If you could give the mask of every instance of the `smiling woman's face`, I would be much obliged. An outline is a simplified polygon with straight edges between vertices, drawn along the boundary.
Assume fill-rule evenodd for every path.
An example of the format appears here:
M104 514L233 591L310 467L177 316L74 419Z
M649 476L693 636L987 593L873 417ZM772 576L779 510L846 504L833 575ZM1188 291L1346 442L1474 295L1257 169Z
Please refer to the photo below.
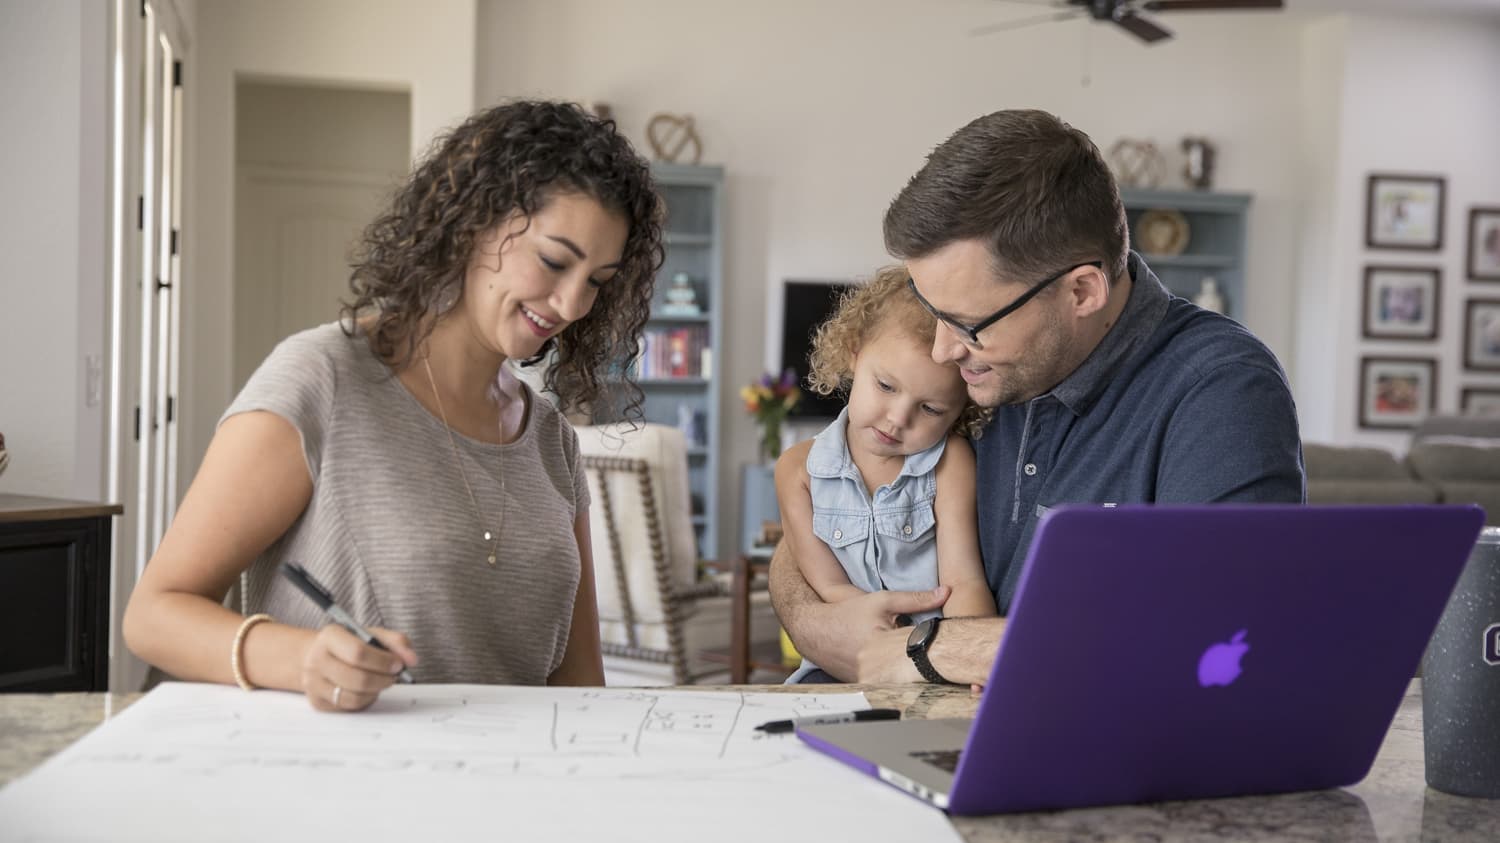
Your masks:
M529 218L515 215L478 239L465 276L463 294L453 316L463 319L476 339L489 350L508 359L523 360L534 356L545 342L588 314L602 286L614 280L629 232L626 218L605 208L595 198L579 193L563 193L553 196Z

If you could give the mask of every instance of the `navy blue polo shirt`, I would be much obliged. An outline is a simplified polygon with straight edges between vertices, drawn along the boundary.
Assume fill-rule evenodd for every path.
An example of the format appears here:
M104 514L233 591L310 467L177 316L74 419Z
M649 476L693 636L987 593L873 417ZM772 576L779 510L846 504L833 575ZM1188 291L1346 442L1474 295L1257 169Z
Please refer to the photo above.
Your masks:
M1023 404L1002 406L975 444L980 541L987 577L1002 615L1007 614L1018 577L1040 514L1061 503L1111 503L1304 502L1305 490L1299 430L1293 401L1284 373L1272 353L1241 324L1171 294L1134 251L1127 264L1134 283L1122 315L1093 352L1072 374L1050 391Z

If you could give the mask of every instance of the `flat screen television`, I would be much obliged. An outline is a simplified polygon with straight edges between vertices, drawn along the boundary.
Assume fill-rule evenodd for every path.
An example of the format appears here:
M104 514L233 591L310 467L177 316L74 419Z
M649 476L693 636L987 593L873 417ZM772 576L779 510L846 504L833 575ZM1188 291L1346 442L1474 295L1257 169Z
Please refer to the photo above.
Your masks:
M819 281L786 281L783 289L781 370L793 369L804 391L803 398L790 414L795 417L832 419L838 415L844 403L840 395L820 396L807 388L806 377L810 369L809 362L814 331L834 312L840 294L852 285L846 283Z

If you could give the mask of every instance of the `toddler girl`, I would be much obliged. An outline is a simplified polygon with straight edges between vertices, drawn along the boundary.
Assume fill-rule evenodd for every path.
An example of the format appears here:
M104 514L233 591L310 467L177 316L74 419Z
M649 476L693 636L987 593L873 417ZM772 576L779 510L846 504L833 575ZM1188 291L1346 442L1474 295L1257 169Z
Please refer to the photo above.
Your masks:
M950 617L996 614L996 607L981 564L977 537L974 455L966 436L976 436L990 412L972 403L956 365L935 363L930 354L937 325L909 290L905 270L891 266L843 296L834 315L817 330L811 362L810 386L821 394L844 393L849 401L839 417L816 437L788 449L777 462L776 487L785 534L804 577L824 601L834 602L875 590L930 590L943 583L953 589L942 613ZM796 683L817 667L806 659L787 682ZM913 624L937 612L912 617Z

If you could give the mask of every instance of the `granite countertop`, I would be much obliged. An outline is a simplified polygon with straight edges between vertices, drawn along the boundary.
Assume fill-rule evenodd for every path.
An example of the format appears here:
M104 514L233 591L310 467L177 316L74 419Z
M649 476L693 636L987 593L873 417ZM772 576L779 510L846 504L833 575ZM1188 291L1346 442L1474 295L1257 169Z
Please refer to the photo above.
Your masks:
M1401 706L1368 777L1351 788L1284 795L1138 805L952 820L961 837L979 843L1010 841L1414 841L1429 843L1492 842L1500 838L1500 800L1469 799L1437 792L1424 785L1420 690L1416 682ZM73 692L69 694L0 694L0 785L22 775L141 696ZM817 691L863 691L873 706L902 708L906 717L971 717L977 703L966 688L917 685L897 686L818 686ZM769 685L756 691L807 690Z

